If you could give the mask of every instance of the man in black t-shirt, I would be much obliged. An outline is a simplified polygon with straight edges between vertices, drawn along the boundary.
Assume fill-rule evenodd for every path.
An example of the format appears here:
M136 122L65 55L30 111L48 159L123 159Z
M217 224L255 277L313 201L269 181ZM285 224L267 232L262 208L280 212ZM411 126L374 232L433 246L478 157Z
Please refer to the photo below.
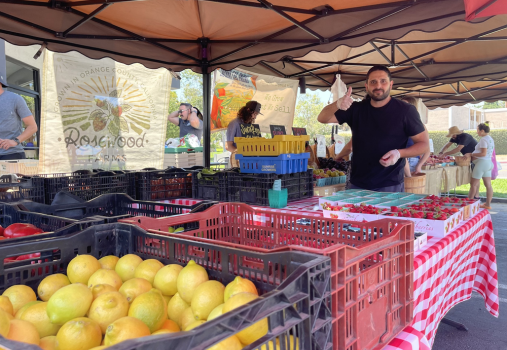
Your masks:
M460 152L464 155L469 153L473 153L478 142L469 134L465 133L456 126L454 126L449 129L449 134L445 137L449 137L451 138L447 144L442 148L439 154L444 156L456 154L456 153ZM454 142L458 146L450 151L446 151Z
M352 145L353 151L351 175L350 180L352 188L368 189L383 192L397 192L404 191L404 172L405 158L413 157L425 153L429 146L428 134L415 107L390 96L390 92L393 84L389 70L382 66L374 66L369 71L366 78L366 91L371 99L367 99L360 102L353 102L351 96L352 90L349 86L347 94L337 102L326 106L319 115L318 120L322 123L347 123L352 131ZM415 142L413 146L406 148L409 137Z

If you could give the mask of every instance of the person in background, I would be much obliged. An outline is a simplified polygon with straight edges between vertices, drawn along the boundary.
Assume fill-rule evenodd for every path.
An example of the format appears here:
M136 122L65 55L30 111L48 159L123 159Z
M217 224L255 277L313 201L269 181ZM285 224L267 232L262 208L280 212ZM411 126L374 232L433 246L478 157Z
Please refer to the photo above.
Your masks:
M478 124L477 133L480 139L471 155L473 163L475 164L472 174L470 189L468 197L472 200L480 187L480 179L482 179L487 191L486 202L480 207L486 209L491 209L491 202L493 195L493 191L491 183L491 172L493 169L492 155L494 150L494 140L489 134L490 131L489 122Z
M478 142L469 134L465 133L456 126L452 126L454 127L449 128L449 134L445 137L450 137L449 142L440 150L439 155L444 156L453 155L460 152L464 155L468 154L473 152ZM458 145L452 150L446 152L446 150L454 143Z
M239 110L235 119L230 122L227 129L226 140L226 150L233 153L237 150L237 146L233 139L236 137L242 137L241 129L241 125L249 124L253 124L256 118L260 114L261 108L261 104L256 101L249 101Z
M200 141L203 133L203 127L202 114L200 119L199 117L199 110L188 103L181 103L178 110L168 115L168 120L175 125L180 126L180 132L179 136L180 138L184 137L188 134L193 134L197 136ZM181 114L181 118L179 117Z
M427 160L430 156L431 152L430 153L429 147L426 152L419 156L411 157L406 159L404 171L405 173L405 177L410 177L414 174L421 174L422 166ZM402 96L401 100L412 105L417 108L417 101L414 97L410 96ZM414 143L412 139L413 138L409 138L407 144L407 148L411 147ZM425 126L426 132L427 130Z
M24 99L20 96L12 92L4 90L8 87L5 75L0 71L0 159L1 160L17 160L26 158L24 149L21 143L33 136L38 130L37 125L33 116ZM26 127L24 131L22 129L24 123Z
M318 121L322 123L347 123L352 131L352 145L354 152L352 159L351 180L351 188L367 189L382 192L404 192L404 159L425 153L429 146L429 138L415 107L390 96L393 83L390 72L385 66L374 66L368 71L365 84L366 91L370 98L356 103L351 97L352 87L348 89L347 94L336 102L324 107L318 117ZM406 148L407 141L411 137L415 143L412 147Z

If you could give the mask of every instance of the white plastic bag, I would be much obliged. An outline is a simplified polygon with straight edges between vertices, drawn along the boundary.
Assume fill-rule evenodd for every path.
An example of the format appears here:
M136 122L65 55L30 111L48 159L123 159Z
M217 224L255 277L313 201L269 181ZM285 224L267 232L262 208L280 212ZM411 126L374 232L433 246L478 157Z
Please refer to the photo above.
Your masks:
M325 136L321 135L316 135L317 141L317 157L322 158L326 158L326 141Z
M171 138L167 140L165 144L165 147L170 148L176 148L180 146L180 139L178 138Z
M341 79L341 75L337 73L335 81L331 87L331 91L333 96L333 101L336 101L342 97L347 93L347 88L345 84Z

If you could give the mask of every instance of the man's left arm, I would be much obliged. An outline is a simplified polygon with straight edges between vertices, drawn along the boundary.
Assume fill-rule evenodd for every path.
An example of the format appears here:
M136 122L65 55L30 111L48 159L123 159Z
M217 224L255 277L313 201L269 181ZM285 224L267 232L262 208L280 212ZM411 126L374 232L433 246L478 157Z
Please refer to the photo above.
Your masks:
M193 108L189 119L190 125L195 129L201 129L203 128L203 124L201 120L198 118L196 109L194 108Z

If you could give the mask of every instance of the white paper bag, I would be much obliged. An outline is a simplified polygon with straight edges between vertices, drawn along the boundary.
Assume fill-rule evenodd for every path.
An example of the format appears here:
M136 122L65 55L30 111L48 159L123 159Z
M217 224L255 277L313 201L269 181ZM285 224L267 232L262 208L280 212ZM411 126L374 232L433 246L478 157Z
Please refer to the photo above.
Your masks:
M326 143L325 136L321 135L316 135L317 141L317 157L321 158L325 158L326 156Z

